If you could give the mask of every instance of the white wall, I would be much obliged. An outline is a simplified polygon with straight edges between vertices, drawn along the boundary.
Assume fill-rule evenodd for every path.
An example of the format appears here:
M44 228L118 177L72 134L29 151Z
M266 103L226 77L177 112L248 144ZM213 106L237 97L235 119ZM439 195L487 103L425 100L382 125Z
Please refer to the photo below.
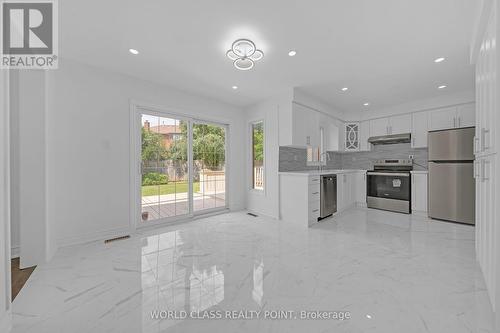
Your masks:
M19 257L20 237L20 215L19 200L14 200L13 198L20 198L19 187L19 162L18 135L20 126L19 123L19 107L18 103L19 97L19 71L11 69L9 79L10 85L13 89L9 89L10 97L10 132L12 136L10 142L10 157L11 203L11 249L13 257Z
M474 91L465 91L457 93L448 94L433 98L418 100L398 105L385 108L376 108L355 113L345 113L344 116L346 121L357 121L389 116L394 115L414 112L434 109L473 102L475 101L475 95Z
M293 100L294 102L310 108L330 116L339 120L345 120L345 114L341 110L337 110L326 104L314 97L309 95L299 88L293 88Z
M9 94L8 71L4 70L0 70L0 332L7 332L10 328L10 301L11 297L10 266L10 200L9 149Z
M19 177L13 184L16 189L17 197L13 197L14 205L18 210L20 237L20 264L21 268L33 266L45 262L46 259L51 257L47 251L46 234L48 229L47 222L46 171L46 132L45 128L46 120L45 110L46 96L45 85L46 71L27 71L19 71L17 111L18 123L18 133L12 133L12 149L18 153L18 161L13 161L12 165Z
M129 196L130 125L130 100L138 100L203 119L227 122L230 127L229 155L230 171L230 193L229 197L230 209L236 210L245 208L245 135L244 118L240 109L209 99L187 94L172 88L155 84L88 66L66 59L62 59L58 70L50 71L48 77L47 150L48 220L55 222L58 243L62 245L108 237L130 231Z
M246 133L247 155L245 160L247 161L246 183L247 195L247 209L255 213L278 219L279 217L279 179L278 175L279 155L279 145L280 131L289 129L291 124L280 126L280 120L287 119L291 119L291 117L280 117L280 114L291 114L292 96L290 92L259 103L245 109L246 113ZM251 123L260 120L264 120L264 164L265 176L264 191L252 190L252 184L251 167L252 163L251 148Z

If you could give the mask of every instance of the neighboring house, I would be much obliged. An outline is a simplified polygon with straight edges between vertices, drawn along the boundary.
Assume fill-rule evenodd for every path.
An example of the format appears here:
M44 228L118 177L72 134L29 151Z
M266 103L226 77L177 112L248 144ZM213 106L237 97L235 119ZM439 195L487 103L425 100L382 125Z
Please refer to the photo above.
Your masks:
M180 126L176 125L167 125L151 126L149 120L145 120L143 127L147 130L162 135L164 148L168 148L172 145L173 141L180 139L182 135L181 131Z

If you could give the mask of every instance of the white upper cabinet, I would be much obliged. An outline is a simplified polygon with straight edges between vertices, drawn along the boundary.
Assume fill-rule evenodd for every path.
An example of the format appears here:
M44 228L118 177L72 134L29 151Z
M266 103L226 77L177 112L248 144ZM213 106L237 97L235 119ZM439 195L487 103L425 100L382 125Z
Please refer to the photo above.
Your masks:
M403 115L393 116L389 118L389 134L397 134L410 133L411 131L411 115L409 114L405 114Z
M429 130L438 130L454 128L456 127L456 107L450 107L448 108L439 109L430 111L429 116Z
M469 104L465 104L457 107L450 107L429 111L429 130L438 130L458 128L475 126L475 109L474 103Z
M360 128L359 123L355 122L356 123L345 123L345 150L348 151L358 151L360 147L360 139L359 141Z
M319 136L319 113L299 105L293 104L292 137L292 145L305 147L307 146L320 147Z
M379 118L377 119L373 119L369 121L370 135L371 136L379 136L388 135L389 133L389 118Z
M411 131L411 114L405 114L389 117L381 118L370 120L370 136L379 136L395 134L410 133Z
M427 147L428 127L428 112L424 111L425 112L417 112L412 114L412 131L411 133L412 137L411 148L420 148Z
M370 143L368 143L368 139L370 136L370 122L368 121L363 121L359 123L359 139L360 143L359 150L362 151L369 151L371 147Z
M457 123L458 121L458 127L471 127L475 126L475 105L476 104L472 103L471 104L467 104L461 105L457 107L457 114L458 118Z

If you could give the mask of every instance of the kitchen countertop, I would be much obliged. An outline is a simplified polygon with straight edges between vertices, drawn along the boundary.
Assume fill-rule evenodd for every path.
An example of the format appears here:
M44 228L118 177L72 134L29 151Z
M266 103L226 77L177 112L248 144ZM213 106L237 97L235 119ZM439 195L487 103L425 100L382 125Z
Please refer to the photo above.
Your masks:
M353 173L356 172L366 172L366 170L346 169L336 169L332 170L323 170L321 171L315 170L293 171L279 172L279 175L283 175L302 176L315 176L333 174Z

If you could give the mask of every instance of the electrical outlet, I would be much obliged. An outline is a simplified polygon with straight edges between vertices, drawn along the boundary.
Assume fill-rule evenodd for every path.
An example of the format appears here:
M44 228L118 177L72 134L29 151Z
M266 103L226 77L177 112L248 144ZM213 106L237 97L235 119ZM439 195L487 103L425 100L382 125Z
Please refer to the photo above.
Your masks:
M409 159L414 159L414 155L409 155Z

